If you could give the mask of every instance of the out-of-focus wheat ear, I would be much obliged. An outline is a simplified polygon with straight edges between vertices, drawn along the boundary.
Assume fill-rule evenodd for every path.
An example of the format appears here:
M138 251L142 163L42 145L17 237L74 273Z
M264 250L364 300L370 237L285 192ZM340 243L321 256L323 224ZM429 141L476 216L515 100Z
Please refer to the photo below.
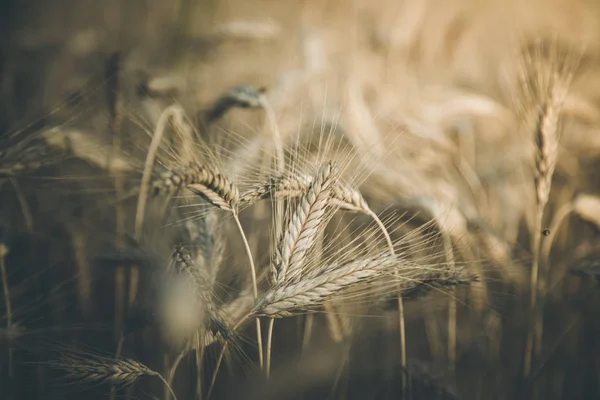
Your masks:
M161 380L175 400L176 396L170 386L161 374L149 368L140 362L135 360L124 358L115 359L87 354L64 354L59 361L53 361L45 363L50 367L66 372L66 377L84 384L101 383L106 383L121 387L125 387L133 384L140 378L144 376L154 376Z
M275 155L274 160L276 169L278 173L282 173L285 169L285 158L283 140L280 133L275 112L273 108L265 96L261 94L259 99L261 107L265 110L273 139L275 148Z
M210 126L222 117L231 109L236 107L243 108L259 108L263 107L261 99L265 90L264 88L259 88L249 85L238 85L230 88L223 93L212 103L211 107L204 111L202 117L202 122L206 127Z
M7 246L4 243L0 242L0 273L2 280L2 287L4 295L5 309L6 307L7 332L11 332L13 328L12 321L12 312L8 280L8 276L6 266L5 259L8 254L9 250ZM9 352L9 364L8 368L9 376L12 377L13 375L13 350L11 345L8 350Z

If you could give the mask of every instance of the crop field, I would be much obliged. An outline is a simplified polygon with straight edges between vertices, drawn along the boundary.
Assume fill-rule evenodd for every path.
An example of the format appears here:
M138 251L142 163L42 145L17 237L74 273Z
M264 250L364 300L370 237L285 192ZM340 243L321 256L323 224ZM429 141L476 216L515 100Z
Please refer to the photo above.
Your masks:
M220 0L54 0L9 1L0 4L0 400L141 399L179 400L278 399L528 400L600 399L600 2L589 0Z

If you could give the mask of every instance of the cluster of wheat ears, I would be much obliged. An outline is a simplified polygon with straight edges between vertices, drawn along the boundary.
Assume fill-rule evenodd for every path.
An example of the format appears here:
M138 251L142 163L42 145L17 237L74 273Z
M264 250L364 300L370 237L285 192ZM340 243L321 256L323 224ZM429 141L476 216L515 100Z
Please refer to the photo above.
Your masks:
M291 133L272 104L268 90L242 84L229 88L194 120L184 108L169 101L152 119L150 129L138 129L148 122L126 117L119 53L108 61L108 140L59 125L30 134L26 131L4 136L0 156L0 181L6 206L2 224L34 237L40 226L53 218L63 219L63 234L72 254L75 273L47 293L58 316L70 300L62 298L62 289L72 283L76 319L91 326L109 314L112 354L86 350L75 344L85 339L77 333L74 343L58 345L59 357L36 361L36 368L62 371L69 381L87 385L106 383L111 396L147 375L161 381L164 398L212 398L224 364L236 364L230 355L247 357L237 363L251 366L253 379L268 385L277 366L274 360L281 342L301 353L308 350L318 318L332 341L347 349L372 325L394 334L398 341L388 345L394 364L408 372L407 358L413 337L406 332L406 303L418 297L443 294L447 336L442 350L434 337L431 353L444 353L450 370L456 366L458 305L485 310L494 276L518 286L530 270L528 321L519 370L525 383L542 360L545 299L551 287L549 254L562 221L571 213L597 224L600 200L592 195L578 195L548 218L546 209L559 154L561 117L580 56L546 43L524 50L519 89L523 103L516 106L522 130L528 132L526 150L532 168L528 188L535 202L526 268L516 267L510 241L488 226L484 217L461 206L443 180L425 182L425 174L410 174L411 162L436 165L426 159L428 148L407 133L387 142L372 132L374 120L349 83L348 120L356 126L339 129L338 121L324 110L323 122ZM52 328L27 326L27 317L32 301L21 307L19 291L31 289L29 279L15 280L20 261L11 254L23 251L9 235L0 237L0 268L4 303L0 331L0 369L13 377L23 370L22 355L48 348L40 338ZM236 108L263 117L259 134L250 139L218 128L219 121ZM30 189L32 179L43 175L43 182L59 181L57 202L73 202L66 215L47 216L52 213L41 204L43 188ZM160 88L145 80L138 92L145 107L164 105ZM147 366L133 356L150 329L158 354L151 354ZM457 167L473 193L484 189L463 158ZM410 398L412 379L403 372L395 377L400 383L399 396ZM300 340L288 338L290 330L280 319L296 320ZM492 107L480 98L456 98L473 106ZM394 158L403 146L418 149L404 160ZM438 330L438 320L425 317L428 335ZM177 390L176 379L188 381L193 390ZM75 177L66 174L81 164L88 170ZM141 136L123 133L135 124ZM429 189L414 190L418 180ZM449 147L448 141L427 146ZM63 334L79 329L56 328ZM336 378L332 392L342 386ZM103 294L101 287L113 289Z

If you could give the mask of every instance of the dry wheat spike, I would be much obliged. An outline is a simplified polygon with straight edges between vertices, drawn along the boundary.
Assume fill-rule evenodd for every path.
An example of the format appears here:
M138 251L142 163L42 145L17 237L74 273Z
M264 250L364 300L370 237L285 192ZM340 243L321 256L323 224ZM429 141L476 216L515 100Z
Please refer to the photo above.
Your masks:
M177 399L172 389L161 375L138 361L124 358L116 359L89 354L78 354L71 352L64 353L60 360L47 363L50 367L65 371L68 378L84 384L101 383L106 383L121 387L129 386L143 376L154 376L160 379L167 387L174 399Z
M333 167L332 163L325 163L320 169L305 194L301 197L297 206L287 225L287 229L283 233L277 245L273 270L274 283L285 281L287 272L296 273L301 268L307 253L314 245L318 233L326 220L326 210L334 181L333 174Z
M255 305L252 311L252 315L265 316L276 318L291 316L299 312L305 312L324 303L332 298L343 290L355 285L368 282L394 270L398 261L397 257L393 257L387 253L385 255L368 258L337 265L326 266L304 276L300 279L285 279L268 290Z
M162 192L170 194L174 194L184 187L196 194L201 196L207 201L217 207L229 211L236 211L239 198L239 193L237 187L225 176L213 169L210 169L197 163L192 162L187 167L183 167L163 173L160 179L156 181L153 185L155 195Z

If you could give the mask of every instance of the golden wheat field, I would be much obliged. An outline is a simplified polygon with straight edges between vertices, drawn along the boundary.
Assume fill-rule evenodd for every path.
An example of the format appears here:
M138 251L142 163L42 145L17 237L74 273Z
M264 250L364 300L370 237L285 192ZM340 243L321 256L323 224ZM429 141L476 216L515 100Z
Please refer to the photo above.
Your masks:
M171 0L54 0L7 1L0 8L0 400L137 399L324 399L485 400L600 399L600 2L591 0Z

